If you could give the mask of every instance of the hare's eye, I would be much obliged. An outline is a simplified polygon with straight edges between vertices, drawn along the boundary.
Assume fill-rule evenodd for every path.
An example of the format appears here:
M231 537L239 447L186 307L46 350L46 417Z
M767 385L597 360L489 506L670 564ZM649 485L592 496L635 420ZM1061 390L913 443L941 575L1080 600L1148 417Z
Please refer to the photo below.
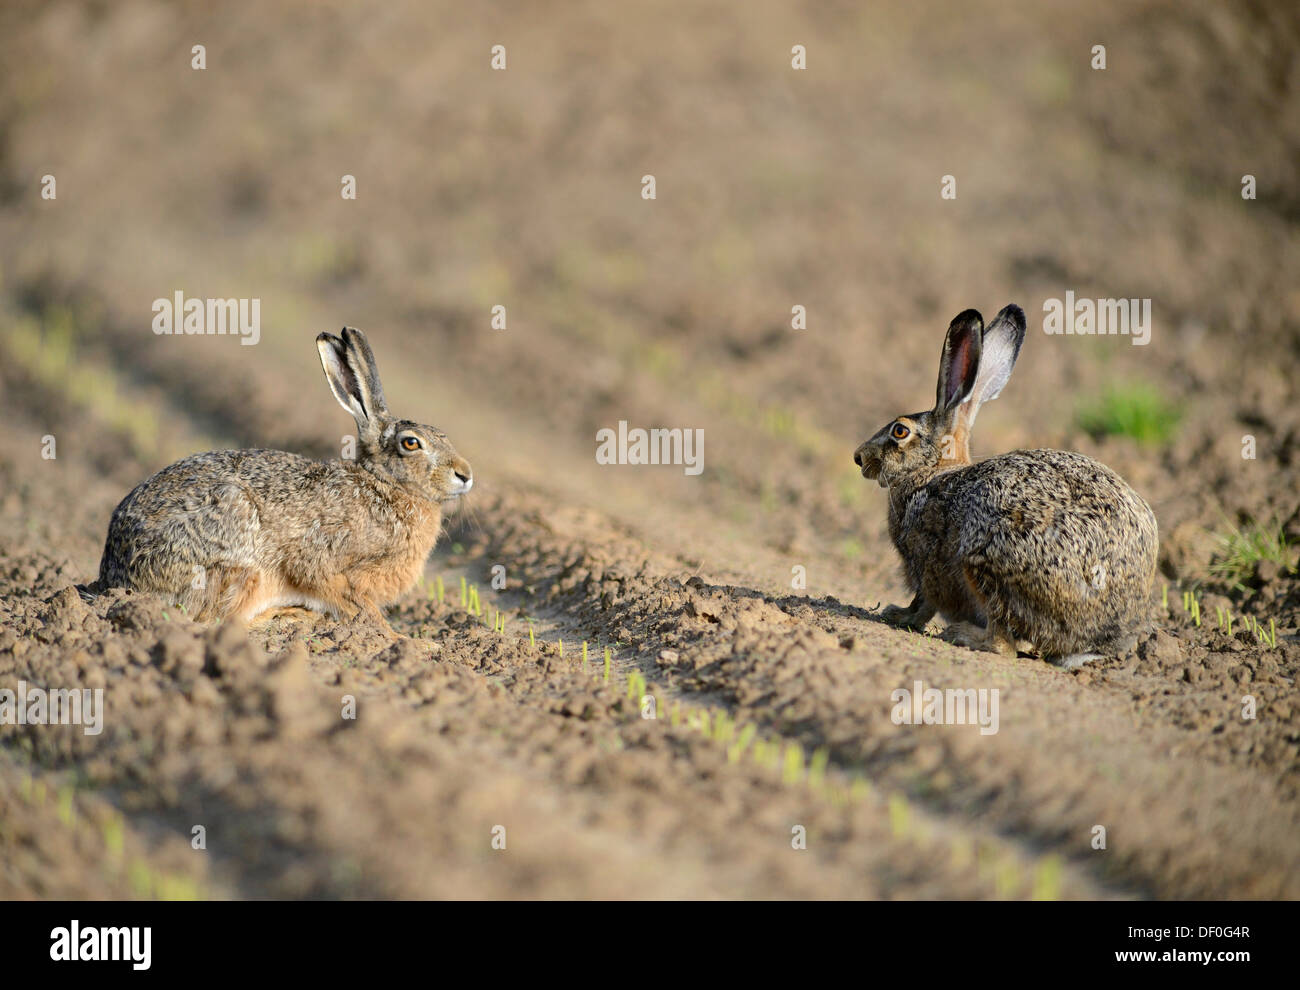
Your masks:
M908 427L901 423L895 423L891 429L890 434L893 439L900 441L906 439L910 434Z
M403 450L410 451L420 450L421 444L418 438L412 436L402 437L400 443Z

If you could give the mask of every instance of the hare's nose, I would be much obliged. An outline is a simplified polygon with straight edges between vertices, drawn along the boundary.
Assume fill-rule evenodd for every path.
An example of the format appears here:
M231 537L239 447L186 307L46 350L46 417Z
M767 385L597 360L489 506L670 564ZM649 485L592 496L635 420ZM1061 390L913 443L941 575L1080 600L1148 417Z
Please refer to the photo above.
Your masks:
M863 464L863 453L861 447L854 453L854 463L860 468Z
M466 468L463 474L460 469L454 472L457 479L463 483L467 484L471 482L472 476L468 468Z

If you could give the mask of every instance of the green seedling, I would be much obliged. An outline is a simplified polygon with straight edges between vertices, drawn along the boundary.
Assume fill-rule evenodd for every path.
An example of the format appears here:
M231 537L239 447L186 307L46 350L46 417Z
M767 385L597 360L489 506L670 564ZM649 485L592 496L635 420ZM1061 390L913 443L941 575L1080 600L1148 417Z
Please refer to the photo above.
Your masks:
M998 897L1005 899L1012 897L1020 887L1020 873L1018 865L1014 859L1008 857L998 863L995 869L995 887Z
M582 648L582 668L584 672L587 670L588 660L588 646L587 641L583 641Z
M825 783L825 777L829 759L829 749L823 745L815 750L809 763L809 786L815 789L821 789Z
M435 580L437 600L440 604L444 602L445 592L445 587L441 575L438 575Z
M167 901L195 901L203 899L198 883L185 876L164 873L154 876L154 883L157 899Z
M610 678L611 660L611 648L606 646L604 650L604 681L608 682Z
M535 649L535 641L533 623L531 619L527 619L528 627L530 648Z
M765 764L767 769L775 771L780 766L782 753L781 742L780 737L769 740L765 750Z
M891 831L895 838L903 838L907 836L910 830L910 809L905 799L900 794L891 794L888 805Z
M1283 571L1291 571L1289 543L1280 524L1266 525L1252 522L1241 528L1229 524L1227 532L1218 536L1221 558L1210 565L1210 571L1238 591L1247 591L1246 580L1251 576L1257 563L1263 560L1270 560L1278 564Z
M754 724L749 723L742 728L736 740L728 749L727 754L729 762L736 763L741 759L749 745L756 735L757 729Z
M128 868L128 881L136 897L142 899L151 897L153 890L152 874L146 863L139 860L133 860Z
M465 576L460 576L460 588L461 594L460 599L462 608L467 608L469 600L467 590L468 584Z
M783 781L788 785L796 784L803 778L804 762L802 747L795 743L790 743L785 750Z
M112 858L116 859L120 858L124 850L125 837L123 820L119 815L111 814L102 825L102 835L105 846Z

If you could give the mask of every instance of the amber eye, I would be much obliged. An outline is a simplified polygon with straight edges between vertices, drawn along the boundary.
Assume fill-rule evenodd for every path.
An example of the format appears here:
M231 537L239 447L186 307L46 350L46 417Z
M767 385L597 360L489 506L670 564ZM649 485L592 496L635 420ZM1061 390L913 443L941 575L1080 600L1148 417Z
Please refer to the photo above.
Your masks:
M400 442L402 449L409 451L414 451L420 449L421 444L418 438L411 436L407 436L402 438Z
M893 439L900 441L906 439L910 434L909 428L900 422L896 422L891 428L890 435Z

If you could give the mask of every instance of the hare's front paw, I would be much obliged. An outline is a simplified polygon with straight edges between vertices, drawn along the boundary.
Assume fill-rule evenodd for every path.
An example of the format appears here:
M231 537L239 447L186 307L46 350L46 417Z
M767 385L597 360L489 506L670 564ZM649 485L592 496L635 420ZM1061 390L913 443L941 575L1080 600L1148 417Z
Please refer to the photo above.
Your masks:
M881 617L884 622L897 627L917 631L923 630L926 625L935 613L935 609L927 603L918 595L908 607L889 605L881 613Z

